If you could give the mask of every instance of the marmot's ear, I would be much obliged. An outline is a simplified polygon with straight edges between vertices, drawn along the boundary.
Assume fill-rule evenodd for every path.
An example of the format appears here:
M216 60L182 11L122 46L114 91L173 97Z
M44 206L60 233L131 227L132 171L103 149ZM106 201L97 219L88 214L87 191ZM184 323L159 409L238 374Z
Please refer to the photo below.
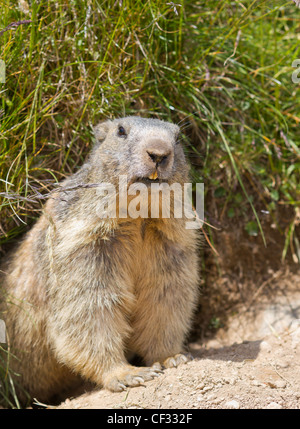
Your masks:
M107 120L100 123L96 126L94 128L94 133L97 141L101 142L105 139L108 132L111 121Z

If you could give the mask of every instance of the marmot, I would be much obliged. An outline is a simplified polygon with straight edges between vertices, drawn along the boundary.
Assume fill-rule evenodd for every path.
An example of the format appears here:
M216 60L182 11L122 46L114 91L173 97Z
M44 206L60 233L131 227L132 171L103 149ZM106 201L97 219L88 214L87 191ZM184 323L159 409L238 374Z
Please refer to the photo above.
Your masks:
M52 194L45 205L43 214L27 235L4 269L0 318L6 322L8 344L11 352L10 368L19 375L18 384L33 397L45 402L80 377L112 391L120 391L129 386L136 386L158 375L161 371L160 363L166 368L188 361L184 351L184 341L189 330L198 295L198 232L193 229L185 229L185 218L176 218L171 214L170 218L130 217L101 218L98 212L100 199L97 184L106 183L118 186L120 176L127 176L127 184L142 183L149 187L154 183L185 183L189 181L188 167L181 144L178 140L179 126L161 120L135 117L104 121L95 128L95 144L85 164L74 174L61 183L61 187ZM141 356L145 366L139 367L129 364L127 357L131 353Z

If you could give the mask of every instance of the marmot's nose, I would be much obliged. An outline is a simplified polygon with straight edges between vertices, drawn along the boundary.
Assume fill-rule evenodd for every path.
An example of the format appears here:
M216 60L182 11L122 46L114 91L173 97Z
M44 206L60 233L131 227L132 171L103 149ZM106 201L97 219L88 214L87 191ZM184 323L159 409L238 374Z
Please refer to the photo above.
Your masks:
M174 151L171 143L160 139L152 139L148 140L145 146L145 154L147 158L146 162L150 168L156 167L156 170L159 166L161 171L169 168L172 164L174 155Z
M151 149L153 150L147 150L147 152L152 161L158 166L159 165L164 163L168 158L170 154L170 151L160 150L155 150Z

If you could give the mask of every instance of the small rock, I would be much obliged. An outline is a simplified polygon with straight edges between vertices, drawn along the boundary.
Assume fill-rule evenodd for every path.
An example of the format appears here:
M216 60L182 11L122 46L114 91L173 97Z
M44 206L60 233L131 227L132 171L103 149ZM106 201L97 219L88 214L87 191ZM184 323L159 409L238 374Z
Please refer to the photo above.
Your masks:
M201 390L204 392L206 392L214 388L212 387L214 386L206 386Z
M216 398L218 399L214 399L212 402L213 404L218 405L224 401L224 398Z
M210 401L214 399L215 399L215 394L210 394L206 396L206 400Z
M201 390L205 387L205 383L201 383L195 388Z
M285 380L276 380L274 383L275 387L278 388L284 388L286 387L286 383Z
M226 408L235 409L239 409L240 407L239 401L238 403L236 400L232 400L227 402L226 401L225 406Z
M286 386L286 382L283 380L277 380L273 381L268 381L266 384L270 387L274 389L279 388L285 388Z
M282 409L282 406L279 404L275 402L270 402L272 403L268 404L266 408L269 409Z
M269 351L271 350L271 348L270 344L266 341L262 341L260 345L260 349L262 350Z
M264 384L259 381L255 379L251 381L251 384L254 386L264 386L262 385Z
M287 362L281 361L283 362L277 362L277 363L276 365L280 368L287 368L289 367L289 363Z

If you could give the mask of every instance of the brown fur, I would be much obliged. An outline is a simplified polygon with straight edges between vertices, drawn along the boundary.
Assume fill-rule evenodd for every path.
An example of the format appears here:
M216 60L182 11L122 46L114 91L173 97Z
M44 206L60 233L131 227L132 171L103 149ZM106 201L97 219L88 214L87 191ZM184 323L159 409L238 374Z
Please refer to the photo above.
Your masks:
M115 391L139 384L159 374L159 366L153 364L160 362L167 366L174 366L187 360L182 356L184 340L190 327L193 310L197 301L198 268L197 253L197 232L185 228L185 218L155 219L130 218L100 219L97 215L98 196L96 187L82 187L81 184L94 184L108 182L118 185L119 175L127 175L130 183L150 175L155 167L148 151L167 153L167 160L156 166L160 181L188 183L188 170L181 145L175 143L179 127L162 121L129 117L100 124L95 131L97 141L87 161L78 172L63 182L62 187L45 205L44 213L26 237L5 269L4 288L0 317L5 320L10 351L20 359L11 358L10 367L20 375L23 387L31 396L43 401L77 381L78 376ZM126 358L130 351L143 357L146 367L131 367ZM126 136L118 135L120 123L126 129Z

